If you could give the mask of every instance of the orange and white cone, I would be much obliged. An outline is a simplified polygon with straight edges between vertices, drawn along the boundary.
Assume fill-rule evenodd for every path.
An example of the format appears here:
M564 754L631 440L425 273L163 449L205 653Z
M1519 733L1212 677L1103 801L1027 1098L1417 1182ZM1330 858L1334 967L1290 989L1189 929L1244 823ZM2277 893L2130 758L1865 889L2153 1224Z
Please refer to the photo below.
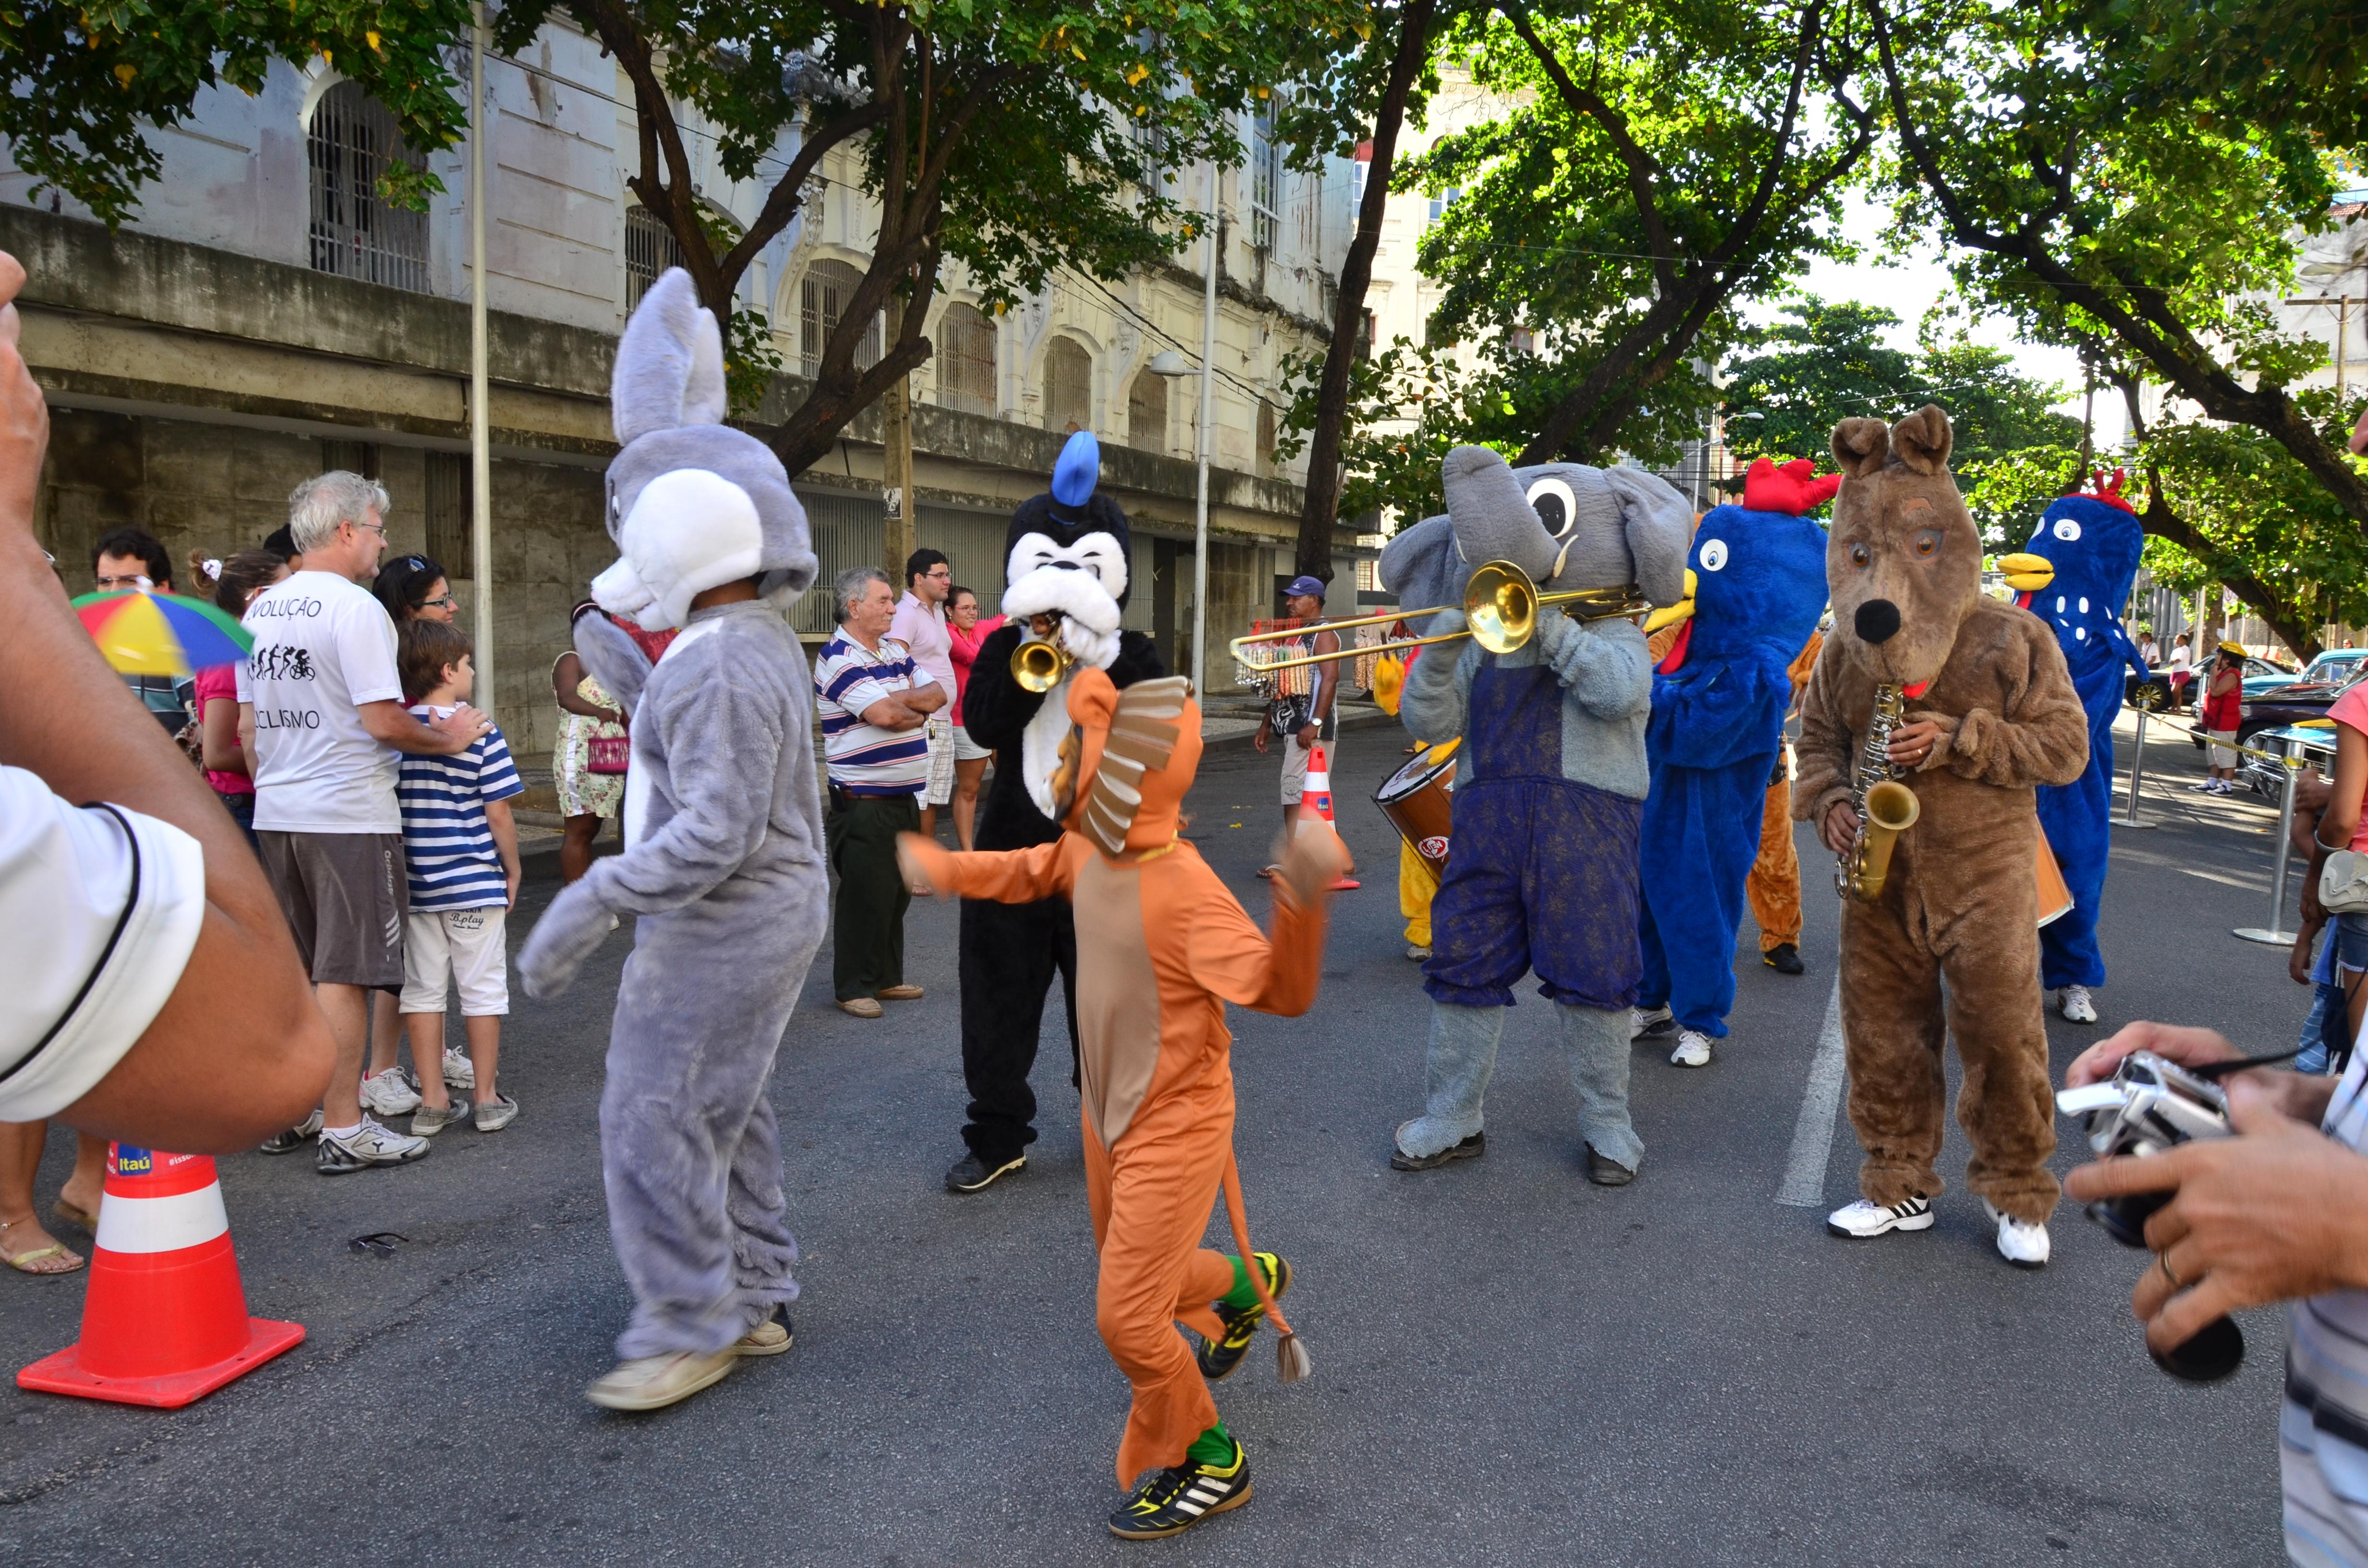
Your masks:
M1337 825L1332 805L1328 774L1328 758L1321 742L1311 746L1304 784L1300 831L1307 831L1310 824L1309 812L1317 817L1337 835ZM1349 891L1360 888L1361 882L1342 874L1329 891Z
M163 1408L180 1408L302 1341L302 1324L249 1318L212 1158L162 1153L118 1143L111 1147L79 1342L19 1371L17 1383L29 1390Z

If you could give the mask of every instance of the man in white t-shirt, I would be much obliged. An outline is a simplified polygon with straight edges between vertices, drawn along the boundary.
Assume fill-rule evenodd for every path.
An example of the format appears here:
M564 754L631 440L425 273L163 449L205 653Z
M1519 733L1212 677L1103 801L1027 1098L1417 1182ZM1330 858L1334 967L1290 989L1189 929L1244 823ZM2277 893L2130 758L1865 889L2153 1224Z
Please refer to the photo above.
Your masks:
M261 856L337 1045L337 1064L319 1114L264 1145L265 1153L290 1153L318 1132L317 1169L330 1175L409 1162L428 1153L427 1140L392 1131L363 1113L359 1097L371 990L401 987L406 899L395 754L456 755L490 727L483 714L464 705L445 719L423 723L404 709L393 626L378 600L356 582L371 574L384 548L386 493L376 482L339 470L306 481L290 494L290 531L305 568L256 597L244 618L255 643L238 681L243 723L250 722L256 796L254 823Z
M953 583L948 557L934 549L915 550L905 564L908 588L897 604L887 635L906 647L915 665L941 692L951 695L956 688L946 607ZM920 801L918 832L933 838L937 808L951 801L955 774L953 727L949 710L940 710L927 716L922 732L928 746L928 767Z

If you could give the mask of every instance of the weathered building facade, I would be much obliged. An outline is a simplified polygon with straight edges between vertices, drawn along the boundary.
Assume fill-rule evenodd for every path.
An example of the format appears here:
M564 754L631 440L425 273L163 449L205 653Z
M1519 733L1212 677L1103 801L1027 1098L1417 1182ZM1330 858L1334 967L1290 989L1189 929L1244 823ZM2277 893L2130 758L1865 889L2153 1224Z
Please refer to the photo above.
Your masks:
M448 567L466 620L477 592L491 591L496 620L495 711L526 761L546 753L555 726L546 672L565 642L565 611L615 554L600 526L600 472L612 449L605 399L616 334L671 243L624 187L635 141L631 96L614 64L580 35L552 25L518 62L488 62L486 262L490 332L493 560L471 558L468 434L469 302L467 148L427 160L448 189L424 215L376 202L372 160L398 154L387 116L326 66L275 67L262 93L210 92L188 126L153 133L165 167L135 219L112 234L11 171L0 172L0 245L26 263L24 352L51 402L53 433L38 526L74 589L86 588L90 543L109 526L139 524L183 557L246 547L283 522L289 489L326 466L373 473L391 491L390 547L426 551ZM1008 509L1041 488L1069 427L1091 428L1103 440L1105 478L1134 520L1133 626L1155 634L1179 667L1190 662L1198 380L1156 377L1147 361L1170 347L1198 362L1203 289L1198 245L1116 284L1063 274L1041 295L996 312L957 275L931 308L935 358L913 378L916 530L994 609ZM1349 164L1296 175L1250 124L1248 166L1216 172L1223 214L1212 452L1209 631L1212 647L1268 610L1292 556L1302 475L1272 456L1280 360L1320 343L1350 221ZM751 268L741 301L767 312L785 367L752 423L777 422L803 392L801 368L828 333L876 226L849 155L826 161L807 210ZM827 459L797 478L826 572L882 555L877 411L860 418ZM700 134L701 195L724 213L752 214L766 192L724 177ZM1188 206L1206 201L1206 166L1170 173ZM797 612L801 631L821 633L827 609L813 597ZM1212 685L1229 681L1230 664L1213 657ZM1344 578L1355 541L1338 536Z

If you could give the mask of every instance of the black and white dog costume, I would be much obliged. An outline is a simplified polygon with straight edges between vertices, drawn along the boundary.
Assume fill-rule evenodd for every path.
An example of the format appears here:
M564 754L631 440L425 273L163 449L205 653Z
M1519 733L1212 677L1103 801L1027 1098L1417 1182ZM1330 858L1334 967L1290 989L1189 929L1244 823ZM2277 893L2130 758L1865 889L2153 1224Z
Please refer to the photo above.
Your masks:
M1127 519L1116 501L1096 492L1099 448L1089 432L1073 434L1054 470L1052 489L1018 506L1008 525L1003 612L1010 620L983 642L965 690L962 722L973 742L996 751L996 772L975 819L974 846L981 851L1027 848L1059 837L1052 785L1061 743L1068 736L1067 680L1040 695L1015 683L1008 665L1034 615L1059 615L1061 642L1081 665L1102 668L1119 687L1166 674L1156 645L1145 634L1119 629L1130 585L1131 544ZM1035 1099L1030 1083L1048 988L1058 968L1067 1014L1076 1083L1076 940L1070 904L1059 898L1016 905L964 899L961 906L959 950L963 1068L970 1099L963 1140L988 1172L1019 1159L1035 1138Z

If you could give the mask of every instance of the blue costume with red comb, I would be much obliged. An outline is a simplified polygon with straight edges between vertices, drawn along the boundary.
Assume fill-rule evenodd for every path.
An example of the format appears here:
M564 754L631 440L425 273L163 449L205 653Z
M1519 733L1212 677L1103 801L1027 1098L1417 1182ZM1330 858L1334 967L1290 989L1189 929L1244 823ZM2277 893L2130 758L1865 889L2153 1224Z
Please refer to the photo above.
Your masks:
M2120 621L2139 564L2144 534L2131 506L2118 494L2123 475L2118 471L2091 493L2065 495L2051 504L2024 551L2045 558L2055 571L2047 587L2017 595L2016 603L2044 619L2055 633L2089 721L2091 745L2087 769L2074 783L2038 789L2038 818L2075 900L2072 909L2041 927L2043 988L2052 991L2068 985L2100 986L2107 976L2096 932L2109 858L2113 764L2112 722L2123 699L2123 669L2148 673Z

